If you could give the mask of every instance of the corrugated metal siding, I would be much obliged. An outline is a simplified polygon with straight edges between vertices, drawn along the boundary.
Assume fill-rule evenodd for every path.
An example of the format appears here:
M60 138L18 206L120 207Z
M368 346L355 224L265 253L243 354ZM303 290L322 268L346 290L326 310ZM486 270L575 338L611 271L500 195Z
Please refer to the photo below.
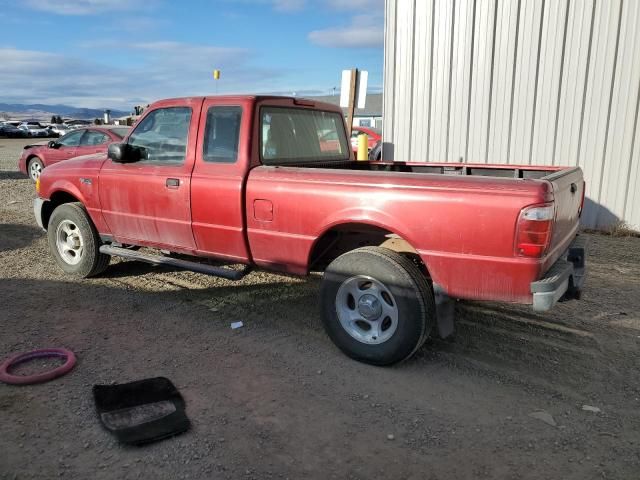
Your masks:
M384 157L399 160L561 165L580 165L585 172L588 199L582 222L591 227L607 227L621 220L640 230L640 126L638 120L640 101L640 0L386 0L385 25L385 62L383 135L385 143Z

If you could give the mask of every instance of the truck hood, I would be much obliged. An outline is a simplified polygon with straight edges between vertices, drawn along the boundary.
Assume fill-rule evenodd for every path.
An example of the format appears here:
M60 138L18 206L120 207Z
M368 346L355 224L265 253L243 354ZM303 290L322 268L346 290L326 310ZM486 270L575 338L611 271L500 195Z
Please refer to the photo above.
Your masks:
M46 168L45 170L57 174L65 171L74 170L74 171L81 170L92 170L99 171L102 165L107 159L106 153L97 153L71 158L71 159L56 163Z

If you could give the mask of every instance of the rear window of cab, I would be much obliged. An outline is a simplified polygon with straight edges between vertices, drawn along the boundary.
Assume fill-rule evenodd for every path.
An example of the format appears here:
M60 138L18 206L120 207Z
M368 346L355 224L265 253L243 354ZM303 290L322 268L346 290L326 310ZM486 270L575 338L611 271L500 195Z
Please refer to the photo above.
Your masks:
M268 106L260 109L260 149L261 161L266 165L275 165L335 161L348 161L350 157L350 151L344 128L343 118L340 113L312 109Z

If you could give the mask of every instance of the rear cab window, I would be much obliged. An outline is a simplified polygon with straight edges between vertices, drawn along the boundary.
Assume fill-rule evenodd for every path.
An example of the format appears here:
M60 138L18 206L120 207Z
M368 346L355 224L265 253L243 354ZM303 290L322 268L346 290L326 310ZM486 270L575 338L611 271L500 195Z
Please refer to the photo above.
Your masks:
M350 156L349 144L346 137L342 115L338 112L324 111L314 109L268 106L263 106L260 111L260 154L262 163L266 165L279 165L335 161L350 161Z

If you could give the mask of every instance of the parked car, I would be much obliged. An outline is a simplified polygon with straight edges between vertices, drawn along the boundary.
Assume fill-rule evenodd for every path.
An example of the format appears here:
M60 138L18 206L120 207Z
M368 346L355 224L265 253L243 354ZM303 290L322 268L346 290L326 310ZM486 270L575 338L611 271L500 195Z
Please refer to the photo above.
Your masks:
M9 138L25 138L29 136L27 131L20 129L12 124L6 123L0 127L0 135L5 136Z
M62 137L55 141L51 141L43 145L26 145L18 162L19 169L33 180L37 180L44 168L61 161L78 156L101 152L106 153L108 144L121 141L128 131L129 127L109 127L104 126L72 130Z
M323 152L330 151L328 152L334 151L339 148L340 142L338 134L334 129L329 131L321 131L319 134L319 139L320 151Z
M361 134L368 134L368 149L369 151L373 149L378 141L380 141L382 137L381 131L373 128L367 127L356 126L352 127L351 140L351 144L354 152L357 152L358 148L358 136Z
M50 136L56 137L60 137L68 133L72 130L71 128L63 124L53 124L48 127L48 128L50 132Z
M28 137L45 137L45 138L49 136L49 131L38 124L38 125L31 123L22 123L18 128L26 132Z
M66 161L45 169L37 183L34 210L37 223L46 230L51 253L64 272L76 277L91 277L105 271L112 255L239 280L254 267L300 275L323 271L320 300L323 324L332 341L353 359L385 366L409 358L433 333L445 337L453 332L454 299L484 300L532 304L535 311L549 310L562 296L577 296L584 280L584 248L577 234L584 197L584 182L581 168L563 166L385 162L356 162L339 106L292 98L251 96L220 96L164 100L151 105L123 143L111 143L107 152ZM210 265L210 258L246 265L242 270ZM326 130L332 130L338 140L332 149L320 139L334 137ZM139 245L158 249L155 255L130 248ZM162 255L163 250L180 256Z

